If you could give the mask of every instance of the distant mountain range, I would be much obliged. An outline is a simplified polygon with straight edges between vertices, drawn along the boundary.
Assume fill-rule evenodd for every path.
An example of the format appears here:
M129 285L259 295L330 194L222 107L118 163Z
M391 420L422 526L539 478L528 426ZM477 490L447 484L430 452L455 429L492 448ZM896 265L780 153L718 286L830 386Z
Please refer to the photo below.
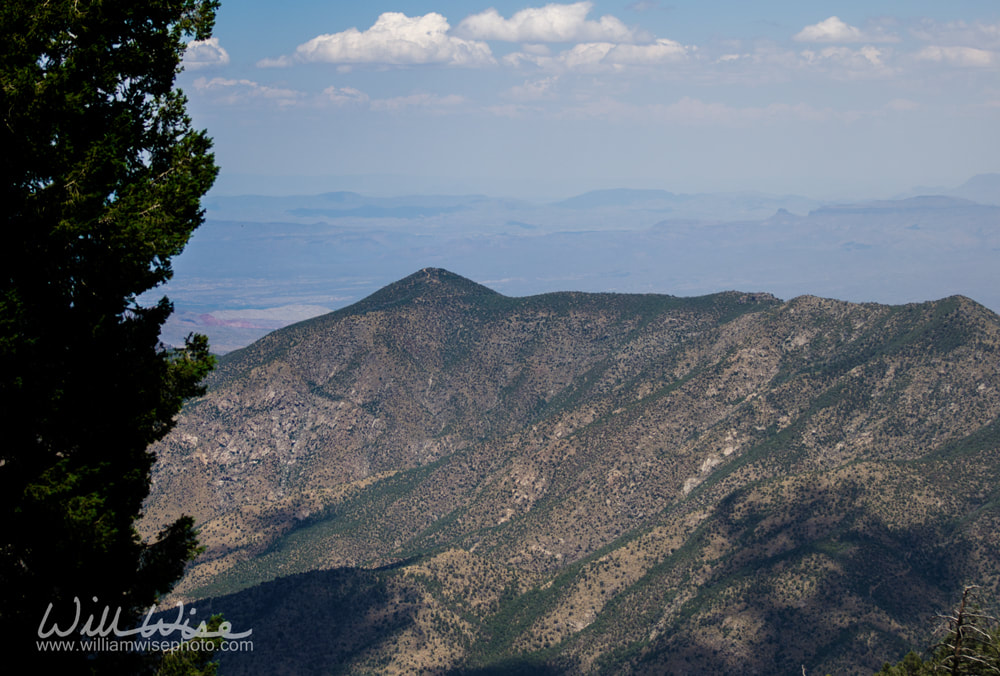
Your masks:
M978 174L956 188L930 188L924 187L914 189L908 196L925 195L929 194L950 196L969 200L984 204L995 205L1000 205L1000 173Z
M145 526L148 531L184 512L196 516L207 551L189 570L174 599L200 600L198 613L222 612L237 628L254 630L253 654L222 654L222 673L663 674L869 673L930 641L936 615L954 604L964 583L982 584L995 598L1000 589L1000 317L964 296L907 305L856 304L804 295L785 302L766 293L729 292L686 298L665 295L567 292L513 298L442 269L427 267L343 309L281 329L223 358L205 396L187 405L174 432L159 446Z
M252 195L215 196L207 199L205 205L211 217L220 220L247 220L259 222L291 222L330 219L424 218L444 214L490 210L542 210L549 208L584 210L615 208L635 208L673 212L677 218L691 219L740 220L765 218L781 207L800 214L830 203L798 195L779 195L756 192L682 193L653 189L612 188L590 191L565 199L549 203L481 195L409 195L388 197L367 195L348 191L339 191L310 195L278 196ZM955 197L989 205L1000 206L1000 174L979 174L955 188L921 187L892 199L902 199L927 195Z
M209 218L174 265L176 276L165 291L178 307L163 336L167 343L178 344L191 331L205 332L220 354L244 346L276 327L302 320L302 307L311 307L314 315L349 305L415 269L431 265L483 280L507 295L527 295L563 290L673 293L680 295L701 295L736 288L756 288L785 298L810 293L847 300L904 303L960 294L1000 311L1000 175L982 175L951 191L886 200L830 204L801 197L744 193L686 195L660 190L598 190L555 203L541 204L479 195L376 197L341 191L311 196L273 197L215 197L206 202Z

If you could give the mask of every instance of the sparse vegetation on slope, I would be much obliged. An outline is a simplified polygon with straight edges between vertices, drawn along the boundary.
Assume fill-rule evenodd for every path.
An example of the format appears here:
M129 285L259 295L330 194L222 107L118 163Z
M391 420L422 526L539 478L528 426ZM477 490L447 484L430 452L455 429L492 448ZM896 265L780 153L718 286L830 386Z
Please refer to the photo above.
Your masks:
M347 309L279 331L223 360L207 395L188 411L162 449L148 514L153 524L179 510L197 514L209 551L184 580L181 593L190 597L231 595L215 602L235 623L229 604L246 609L262 636L282 630L292 595L326 625L339 613L294 595L341 569L379 591L360 644L296 670L303 674L341 668L357 673L409 673L422 667L438 673L490 673L490 669L545 669L555 673L763 673L872 671L924 642L927 620L970 581L996 591L1000 585L1000 462L1000 319L965 297L898 307L801 297L784 303L764 294L724 293L690 300L666 296L564 293L509 299L444 271L424 270ZM403 617L398 625L373 624L370 617ZM231 655L225 669L238 673L240 657Z

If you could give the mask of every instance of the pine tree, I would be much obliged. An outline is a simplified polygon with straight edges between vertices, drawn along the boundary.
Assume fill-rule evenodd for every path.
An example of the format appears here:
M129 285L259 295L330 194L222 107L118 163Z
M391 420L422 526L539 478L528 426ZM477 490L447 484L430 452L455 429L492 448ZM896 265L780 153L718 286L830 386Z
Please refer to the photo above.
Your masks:
M208 137L192 128L184 96L174 85L186 42L211 35L217 3L211 0L6 0L0 6L0 156L4 241L0 248L0 431L0 630L13 653L34 652L40 622L47 607L65 625L72 619L75 598L83 604L83 619L93 610L123 608L119 626L124 627L176 582L197 547L191 518L181 517L150 544L140 540L134 525L148 491L153 457L147 447L167 433L184 399L200 393L199 382L213 365L205 337L193 336L178 350L161 346L158 332L173 308L166 298L146 307L137 298L171 278L171 262L204 219L200 201L217 174ZM37 653L43 663L61 664L68 673L124 670L119 658L105 654L81 662L79 653Z
M997 619L985 611L978 593L980 587L970 586L965 588L959 605L954 612L944 618L948 625L948 632L944 639L935 647L932 660L938 671L953 676L972 674L991 674L1000 675L1000 627Z
M968 586L964 590L958 606L952 613L942 616L944 622L944 638L930 649L927 659L923 659L914 652L907 654L902 661L894 665L887 664L877 673L889 676L931 676L936 674L952 676L971 675L977 676L1000 675L1000 624L996 618L985 611L979 596L979 586Z
M197 637L186 641L177 649L168 652L164 655L155 676L215 676L218 670L217 651L223 640L219 637L205 638ZM214 615L206 624L206 629L210 632L218 631L223 621L222 615Z

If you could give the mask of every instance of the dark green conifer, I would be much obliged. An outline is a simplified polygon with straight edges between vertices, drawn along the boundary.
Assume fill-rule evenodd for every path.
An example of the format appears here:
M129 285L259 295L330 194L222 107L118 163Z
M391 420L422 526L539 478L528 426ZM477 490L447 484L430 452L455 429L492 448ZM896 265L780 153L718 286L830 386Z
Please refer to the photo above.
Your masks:
M187 41L210 36L217 4L214 0L6 0L0 6L0 162L4 240L0 248L0 598L0 629L11 654L35 653L38 627L48 605L62 627L72 620L75 597L81 601L84 621L91 610L123 608L122 628L172 586L197 547L191 519L180 517L152 543L141 541L134 526L148 491L152 456L146 448L167 433L184 399L200 393L199 384L213 363L204 337L194 336L180 349L166 349L157 337L172 308L167 298L146 307L137 298L171 278L171 262L204 219L200 201L217 174L207 135L192 128L184 97L174 84ZM86 660L65 651L37 655L44 663L65 661L63 673L124 670L111 655Z

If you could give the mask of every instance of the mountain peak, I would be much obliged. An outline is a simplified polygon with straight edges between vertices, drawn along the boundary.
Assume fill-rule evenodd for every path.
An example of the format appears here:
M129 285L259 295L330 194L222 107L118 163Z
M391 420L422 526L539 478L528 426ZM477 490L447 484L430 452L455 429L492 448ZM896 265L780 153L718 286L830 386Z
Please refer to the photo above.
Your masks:
M356 313L362 313L407 303L463 299L467 300L486 297L499 297L501 294L462 276L441 268L427 267L384 287L361 301L351 306L349 310Z
M950 194L984 204L989 204L993 205L1000 204L1000 173L989 173L976 175L954 190Z
M772 224L784 224L791 223L798 220L801 220L801 217L791 212L784 208L779 208L773 215L764 221L765 223Z
M414 273L405 279L414 279L427 284L449 284L458 283L479 285L466 278L442 268L426 267Z

